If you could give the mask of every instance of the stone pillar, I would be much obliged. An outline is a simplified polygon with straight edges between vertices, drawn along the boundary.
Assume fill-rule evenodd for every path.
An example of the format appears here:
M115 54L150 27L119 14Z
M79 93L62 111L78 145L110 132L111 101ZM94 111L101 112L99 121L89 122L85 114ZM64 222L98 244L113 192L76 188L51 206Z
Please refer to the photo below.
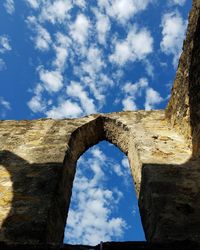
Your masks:
M200 209L200 170L199 165L194 162L188 162L180 166L174 165L147 164L143 166L142 175L143 176L141 186L139 202L142 221L147 240L150 242L164 243L169 242L183 241L200 242L200 215L199 217Z

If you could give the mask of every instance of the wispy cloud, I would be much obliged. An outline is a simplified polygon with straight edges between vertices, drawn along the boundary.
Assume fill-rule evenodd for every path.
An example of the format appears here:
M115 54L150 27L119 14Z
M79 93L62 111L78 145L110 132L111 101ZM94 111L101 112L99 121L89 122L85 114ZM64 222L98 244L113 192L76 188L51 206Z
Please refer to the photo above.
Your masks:
M94 11L94 13L96 17L96 28L98 35L98 40L100 44L102 44L106 45L106 41L108 33L111 27L110 20L108 16L103 14L100 12L99 11L99 10L95 8Z
M119 22L123 24L140 11L145 10L148 5L151 1L152 0L140 0L142 1L134 0L116 0L112 1L106 0L98 0L98 4L101 9L105 10L106 13L111 17L115 19Z
M160 93L155 90L151 87L149 85L147 78L140 78L138 82L134 83L129 83L131 82L126 83L123 88L124 97L122 100L123 109L126 110L137 110L138 108L136 101L143 96L145 98L144 109L147 110L151 110L157 108L155 107L165 100L160 96Z
M105 162L109 162L110 159L102 152L97 145L90 150L90 159L86 160L83 156L79 159L73 191L72 204L68 215L67 226L65 233L65 240L70 243L79 243L93 245L97 244L101 241L109 241L114 237L119 240L123 235L125 229L126 231L127 224L122 217L114 217L111 212L111 208L117 210L118 202L122 199L123 195L116 187L110 190L107 186L105 175ZM119 175L124 175L124 170L129 171L126 167L118 165L118 170L113 170ZM88 174L89 167L91 172Z
M46 108L46 106L40 95L35 95L37 96L33 96L29 102L27 103L29 107L32 111L32 112L37 113L42 113Z
M7 69L6 68L6 64L4 60L0 58L0 71Z
M46 102L47 101L43 100L42 95L42 91L43 93L44 89L41 84L37 84L33 92L34 94L34 96L29 100L27 104L29 108L30 108L33 113L41 113L45 111L46 109Z
M146 92L145 110L151 110L155 109L156 105L160 104L163 100L164 99L160 96L159 92L156 91L152 88L148 88Z
M70 0L66 1L62 0L54 0L53 2L48 0L43 2L43 7L41 13L39 17L42 22L46 22L47 21L53 23L51 24L62 23L68 19L69 17L68 13L72 7L72 4Z
M86 6L86 1L84 0L73 0L73 3L81 8L85 8Z
M138 22L137 16L140 12L145 11L151 3L153 7L154 0L144 0L140 1L132 0L100 0L88 4L88 2L83 0L71 0L67 1L63 0L48 1L34 0L26 0L27 6L31 7L31 15L26 18L28 26L34 34L31 39L36 49L44 55L48 54L49 58L48 62L37 68L37 74L38 78L35 84L39 84L44 88L40 95L33 95L28 103L29 108L34 112L37 110L45 115L50 115L56 117L56 113L60 114L58 117L73 116L71 112L64 112L64 106L71 107L74 112L74 116L84 115L96 112L101 112L103 108L108 107L108 101L112 93L115 95L113 105L121 104L124 110L134 110L138 109L138 98L142 98L143 102L140 106L149 109L158 105L161 101L158 95L157 103L153 98L152 89L157 92L149 83L154 77L155 71L155 64L150 58L154 57L155 49L158 43L160 43L161 50L164 54L173 56L173 64L176 65L180 52L186 24L178 11L168 12L162 16L162 41L155 41L154 31L149 26L145 26L144 22ZM133 83L122 79L126 77L128 67L133 68L139 66L144 68L145 72L138 79L146 79L147 86L137 85L137 82ZM130 88L130 92L126 92L127 84L137 86L137 90L133 94L133 87ZM174 0L172 4L179 4L181 7L184 1L178 2ZM170 7L168 2L166 6Z
M80 102L82 107L86 114L96 113L96 109L94 104L94 100L88 96L88 94L83 88L80 83L72 81L70 85L68 86L67 87L67 94L71 97L78 98Z
M3 98L5 97L0 97L0 103L6 110L10 110L11 108L10 102L7 101Z
M11 110L11 106L10 102L5 99L4 97L0 96L0 112L1 110L0 115L0 117L3 118L4 118L9 110Z
M73 46L73 44L72 39L68 36L60 32L57 32L55 35L55 41L52 46L53 49L55 53L55 57L53 61L52 62L52 67L57 69L58 71L63 72L67 67L67 60L73 60L73 52L71 51Z
M148 80L145 78L140 78L139 81L133 84L129 82L124 85L123 90L123 91L125 95L124 99L122 99L122 103L124 111L125 110L137 110L136 99L139 95L140 97L143 91L147 89L148 85Z
M11 50L12 49L10 43L9 39L7 35L1 35L0 38L0 53L4 53Z
M51 40L51 36L49 32L43 26L39 24L37 19L33 16L29 16L27 19L27 22L30 27L31 25L32 30L34 31L35 35L33 38L34 43L36 48L42 51L46 51L49 50L52 41Z
M12 15L14 13L15 9L14 1L12 0L5 0L4 5L5 8L8 14Z
M71 24L70 31L72 38L77 42L83 45L87 39L88 35L89 28L90 26L90 22L88 18L83 14L78 14L78 15L74 23Z
M186 2L186 0L168 0L169 2L169 4L174 5L178 5L183 6Z
M67 118L78 117L82 115L83 113L82 109L81 108L77 103L67 100L63 101L61 101L61 102L57 107L53 106L51 109L45 112L47 116L47 117L57 119Z
M48 50L49 48L49 46L51 42L51 37L48 31L42 27L40 26L38 26L37 29L37 35L35 39L35 44L37 49L44 50Z
M40 6L39 5L40 0L26 0L26 1L32 8L36 9Z
M150 33L147 29L140 29L138 30L134 25L130 30L125 40L121 40L117 41L114 44L114 48L115 46L114 52L110 57L110 61L115 63L121 66L128 62L133 62L137 60L141 60L145 59L147 55L153 52L153 38Z
M176 12L165 13L162 19L162 35L163 37L161 43L160 42L161 49L165 54L169 55L173 55L173 63L174 67L176 67L179 59L182 47L183 41L183 37L184 39L187 23L188 22L184 20L178 11L174 11Z
M62 72L56 71L51 71L43 69L43 67L39 67L39 75L40 79L43 84L45 89L50 92L58 92L63 86L63 77L61 73Z

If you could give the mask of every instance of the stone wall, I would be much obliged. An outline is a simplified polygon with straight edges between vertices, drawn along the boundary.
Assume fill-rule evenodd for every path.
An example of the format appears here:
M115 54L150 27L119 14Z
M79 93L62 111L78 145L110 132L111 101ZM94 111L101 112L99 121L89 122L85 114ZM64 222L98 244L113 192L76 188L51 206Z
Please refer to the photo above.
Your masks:
M191 162L194 166L192 172L190 160L192 153L188 147L183 136L170 128L163 111L140 111L136 112L125 112L102 115L92 115L85 118L57 120L46 119L31 121L0 121L0 188L1 192L0 211L0 240L11 244L16 243L42 244L46 243L53 244L62 244L64 228L70 201L77 160L88 148L102 140L106 140L116 145L127 155L130 163L130 168L138 194L142 220L148 241L168 241L188 239L198 241L200 237L199 230L200 221L199 214L199 169L196 162Z
M173 86L170 100L166 110L166 116L170 121L173 127L178 131L183 134L193 149L193 156L197 158L200 154L200 125L200 112L199 114L200 106L200 45L200 0L193 0L192 9L189 18L189 23L186 36L183 47L183 52L180 58L176 76Z

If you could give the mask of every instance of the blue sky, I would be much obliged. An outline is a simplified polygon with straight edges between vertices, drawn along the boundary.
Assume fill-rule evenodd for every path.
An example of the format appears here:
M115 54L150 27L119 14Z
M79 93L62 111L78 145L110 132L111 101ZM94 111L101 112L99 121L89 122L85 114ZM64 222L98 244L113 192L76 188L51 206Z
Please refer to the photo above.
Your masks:
M78 117L99 112L103 113L116 111L146 109L144 110L160 109L165 107L169 97L171 85L173 81L186 29L188 12L191 7L191 0L57 0L1 0L0 6L0 119L35 119L43 117L60 118ZM131 221L138 221L135 197L130 203L133 207L128 218L123 207L130 195L127 190L131 189L131 181L126 183L130 176L126 158L115 151L114 147L107 144L99 144L80 158L77 176L85 181L85 188L97 189L101 190L99 201L91 203L95 217L95 210L99 209L101 216L102 225L89 225L88 217L88 235L84 234L86 228L83 220L80 235L81 243L97 243L101 240L111 240L144 239L137 222L132 226ZM68 238L73 242L77 241L70 236L76 226L76 221L73 215L73 211L77 211L77 216L85 213L76 203L81 204L80 200L74 200L71 207ZM91 201L92 197L81 195L87 199L83 202ZM111 206L113 200L119 200L118 204ZM107 173L105 162L111 167ZM115 179L111 186L110 178ZM79 181L76 188L79 194ZM122 205L121 211L116 210ZM88 236L93 232L94 237ZM135 236L131 235L134 230ZM74 199L79 199L78 195ZM112 207L112 211L108 210ZM117 232L114 228L118 228Z

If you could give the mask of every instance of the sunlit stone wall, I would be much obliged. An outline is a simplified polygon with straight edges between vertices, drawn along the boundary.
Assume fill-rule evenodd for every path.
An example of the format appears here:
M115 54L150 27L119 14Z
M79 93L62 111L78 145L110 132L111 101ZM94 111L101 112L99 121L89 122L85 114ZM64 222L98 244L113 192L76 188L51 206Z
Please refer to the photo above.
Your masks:
M179 180L179 193L186 189L188 193L188 182L180 181L179 170L190 160L191 152L186 143L184 137L171 129L165 118L163 111L140 111L136 112L124 112L105 115L92 115L85 118L57 120L46 119L29 121L0 121L0 162L1 166L0 185L2 200L0 204L0 221L1 225L0 240L11 243L47 243L58 244L62 242L66 218L70 200L77 159L91 146L102 140L107 140L119 147L128 157L137 190L143 223L147 238L149 241L169 239L174 241L173 230L166 231L166 218L170 218L168 222L170 228L175 228L174 224L177 220L177 229L185 227L182 219L181 210L174 211L174 204L181 206L187 202L185 196L181 196L174 191ZM193 192L197 192L196 181L199 175L196 171L196 177L188 181ZM191 216L196 216L195 204L191 201ZM189 176L180 173L184 181ZM175 237L185 238L183 233Z

